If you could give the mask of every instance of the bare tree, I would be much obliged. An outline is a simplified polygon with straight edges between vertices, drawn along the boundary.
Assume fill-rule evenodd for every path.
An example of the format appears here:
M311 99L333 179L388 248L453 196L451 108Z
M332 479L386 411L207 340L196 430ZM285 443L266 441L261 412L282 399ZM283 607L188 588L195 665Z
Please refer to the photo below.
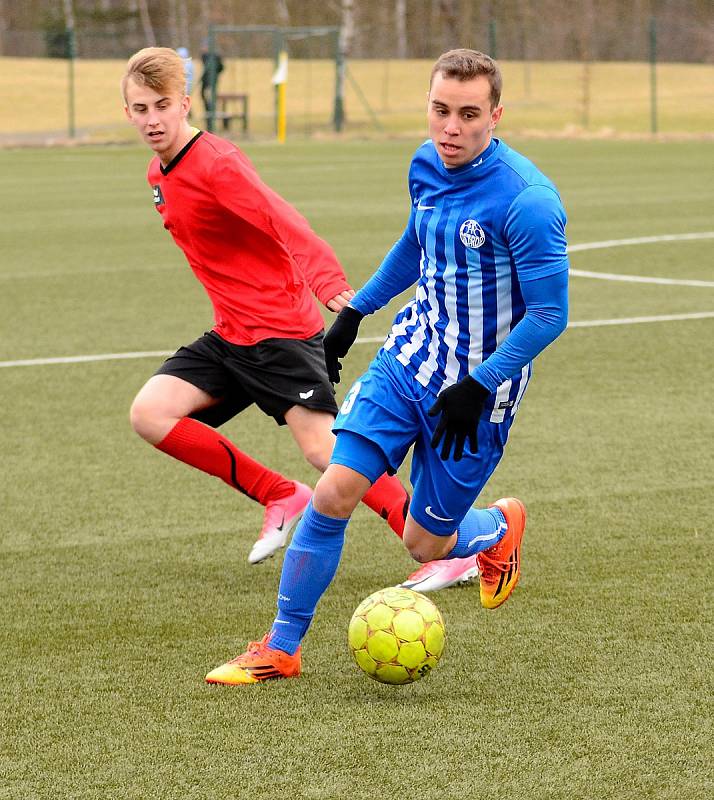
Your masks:
M290 15L286 0L275 0L275 8L276 18L280 27L290 27Z
M575 22L579 53L582 62L581 97L581 126L587 130L590 125L591 91L591 77L592 43L595 18L594 0L585 0L584 5Z
M235 0L0 0L0 46L5 54L31 55L28 37L18 32L44 29L53 22L65 25L68 11L79 35L85 26L101 25L109 36L114 29L116 52L153 43L172 17L174 43L196 47L206 39L209 23L271 24L303 26L343 23L343 42L353 57L434 57L442 48L456 46L495 47L497 57L513 60L571 60L583 57L584 49L588 49L592 60L647 60L650 17L656 18L662 60L712 63L714 59L714 0L583 0L443 0ZM589 28L589 42L582 38Z
M341 0L341 19L340 42L340 49L344 56L350 55L355 32L354 15L354 0Z
M130 28L132 33L136 34L138 30L137 20L138 14L138 7L137 0L128 0L127 5L127 9L130 16Z
M443 29L443 49L447 50L455 48L459 46L461 34L459 20L458 0L439 0L439 9L442 15Z
M105 32L108 33L111 38L115 37L117 32L117 27L114 21L111 17L110 13L112 9L112 5L111 0L100 0L99 5L100 10L104 16L103 19L103 24Z
M138 7L143 28L145 41L147 46L156 46L156 39L147 4L147 0L138 0Z
M6 15L5 0L0 0L0 57L4 51L4 33L7 28L7 20Z
M178 4L177 0L167 0L168 10L168 17L169 45L175 49L178 45L178 40L179 36L178 27Z
M179 42L181 45L190 49L190 36L188 22L188 15L187 0L178 0L177 5L177 23Z
M199 0L199 9L200 29L201 33L200 37L201 49L204 50L204 44L207 38L209 27L212 21L210 4L210 0Z
M63 0L63 10L64 14L65 26L67 30L73 30L75 27L75 21L73 4L72 0Z
M394 10L395 18L396 41L397 47L397 57L404 60L407 56L407 4L406 0L395 0Z

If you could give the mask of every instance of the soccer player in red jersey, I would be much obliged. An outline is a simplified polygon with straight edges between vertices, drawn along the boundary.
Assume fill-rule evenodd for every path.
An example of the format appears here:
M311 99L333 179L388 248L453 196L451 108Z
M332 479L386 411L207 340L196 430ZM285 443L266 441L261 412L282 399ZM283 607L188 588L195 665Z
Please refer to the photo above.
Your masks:
M313 232L305 218L263 182L246 156L233 143L190 126L187 119L191 101L186 95L183 60L170 48L145 48L130 58L121 85L127 118L155 154L147 169L155 206L213 304L215 322L212 330L170 356L139 392L131 408L131 425L142 438L172 457L219 478L265 507L264 527L248 558L253 564L263 560L283 546L310 499L312 489L258 463L215 429L254 403L280 425L286 424L308 462L323 472L328 465L335 438L331 430L337 412L334 391L327 374L322 341L324 324L312 293L333 313L343 309L354 294L331 247ZM409 498L397 477L384 475L377 479L363 500L401 537Z

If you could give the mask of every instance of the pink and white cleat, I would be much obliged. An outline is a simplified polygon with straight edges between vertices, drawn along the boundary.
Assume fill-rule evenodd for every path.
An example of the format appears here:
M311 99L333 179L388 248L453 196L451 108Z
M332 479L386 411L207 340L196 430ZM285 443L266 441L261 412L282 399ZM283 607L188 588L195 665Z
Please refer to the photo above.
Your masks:
M249 563L256 564L272 556L276 551L285 546L289 536L299 522L312 495L312 490L309 486L295 481L295 492L291 495L269 503L265 509L263 525L259 537L253 546L248 557Z
M457 585L471 583L479 574L476 555L468 557L433 561L425 563L408 577L400 586L405 588L409 588L419 592L426 592L435 591Z

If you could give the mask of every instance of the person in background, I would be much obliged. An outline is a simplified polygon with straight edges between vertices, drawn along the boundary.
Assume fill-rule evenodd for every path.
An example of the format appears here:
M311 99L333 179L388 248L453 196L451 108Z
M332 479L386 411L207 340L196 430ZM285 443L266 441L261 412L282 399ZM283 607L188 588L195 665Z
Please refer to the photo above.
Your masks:
M201 55L203 69L200 81L201 87L201 95L207 117L213 110L212 105L214 90L217 92L217 87L220 75L224 69L224 64L219 52L204 50Z
M184 71L186 83L186 95L191 97L194 79L194 65L193 60L190 55L189 50L185 47L178 47L176 50L177 54L183 59L184 65ZM190 108L187 117L190 120L193 116Z
M194 64L187 48L185 47L179 47L176 51L179 56L183 59L186 84L186 93L189 97L192 92L194 77Z

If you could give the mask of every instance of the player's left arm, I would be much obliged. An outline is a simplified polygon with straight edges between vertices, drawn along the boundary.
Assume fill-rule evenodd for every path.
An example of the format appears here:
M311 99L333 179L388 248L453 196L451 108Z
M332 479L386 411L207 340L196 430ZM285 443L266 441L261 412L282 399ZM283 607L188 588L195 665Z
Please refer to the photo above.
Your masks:
M471 376L491 392L495 391L501 383L515 375L559 336L566 329L568 316L568 263L565 233L566 215L557 193L549 186L529 186L515 199L508 212L504 232L515 264L526 313L494 352L472 372Z
M396 296L410 287L420 278L421 249L415 233L415 215L413 207L408 222L402 235L387 253L380 266L366 283L357 293L351 304L355 308L363 315L371 314L385 306Z
M266 198L271 202L265 207L272 227L304 275L310 288L317 298L328 308L333 311L338 311L348 303L354 292L348 282L343 269L332 247L314 232L307 219L278 194L264 184Z
M568 266L565 236L565 213L555 192L547 187L528 187L513 203L507 217L505 233L516 267L526 313L491 355L468 375L441 392L429 412L430 416L440 416L431 441L432 448L441 447L440 458L448 460L452 445L454 461L461 459L467 439L472 453L478 450L478 420L489 394L495 392L502 383L512 377L561 334L567 324L568 296Z
M414 231L413 210L408 223L402 236L388 252L379 268L367 282L341 311L325 336L324 345L326 364L330 380L334 383L339 383L341 366L340 359L344 358L356 339L360 323L365 315L370 314L386 305L391 299L414 283L419 278L419 261L420 251Z

